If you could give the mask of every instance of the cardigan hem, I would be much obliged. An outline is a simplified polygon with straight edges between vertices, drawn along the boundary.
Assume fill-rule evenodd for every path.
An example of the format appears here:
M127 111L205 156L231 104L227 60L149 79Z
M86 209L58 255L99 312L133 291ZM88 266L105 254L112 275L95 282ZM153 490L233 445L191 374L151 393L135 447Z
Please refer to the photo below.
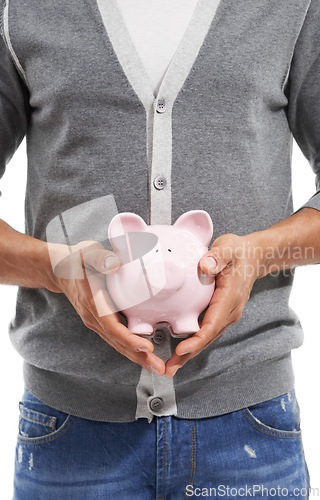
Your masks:
M217 416L244 408L273 398L289 392L294 386L294 374L290 352L284 356L245 367L241 370L231 371L215 376L208 377L191 383L186 382L181 386L175 387L177 402L177 412L175 417L196 419ZM59 410L77 417L104 422L130 422L135 420L136 404L136 392L134 386L117 384L116 391L114 385L108 385L94 379L87 379L40 369L24 361L24 380L26 388L37 398L46 404ZM154 412L154 417L160 415Z

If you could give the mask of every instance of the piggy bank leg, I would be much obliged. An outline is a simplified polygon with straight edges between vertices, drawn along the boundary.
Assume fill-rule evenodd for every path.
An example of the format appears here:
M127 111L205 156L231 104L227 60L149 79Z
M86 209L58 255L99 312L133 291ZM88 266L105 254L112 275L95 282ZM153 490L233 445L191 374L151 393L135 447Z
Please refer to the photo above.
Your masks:
M198 321L196 316L192 315L193 316L184 315L183 317L177 318L177 320L172 322L171 325L172 331L176 334L189 333L193 333L197 332L200 328Z
M130 317L128 320L128 329L133 333L138 334L142 334L151 336L153 334L154 330L153 326L152 324L142 320L134 317Z

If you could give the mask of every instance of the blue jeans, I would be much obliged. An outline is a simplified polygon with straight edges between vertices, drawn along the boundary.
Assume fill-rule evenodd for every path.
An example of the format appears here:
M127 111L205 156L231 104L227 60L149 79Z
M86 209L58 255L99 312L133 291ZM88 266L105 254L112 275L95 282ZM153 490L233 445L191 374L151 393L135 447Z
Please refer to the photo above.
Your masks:
M20 403L19 433L17 442L14 484L14 500L92 500L99 499L122 500L177 500L204 497L232 499L246 497L283 499L287 496L299 499L308 498L309 475L304 455L300 426L300 412L294 389L288 393L265 402L220 416L200 419L180 419L173 416L157 417L149 424L145 418L127 423L108 423L88 420L72 416L45 405L26 390Z

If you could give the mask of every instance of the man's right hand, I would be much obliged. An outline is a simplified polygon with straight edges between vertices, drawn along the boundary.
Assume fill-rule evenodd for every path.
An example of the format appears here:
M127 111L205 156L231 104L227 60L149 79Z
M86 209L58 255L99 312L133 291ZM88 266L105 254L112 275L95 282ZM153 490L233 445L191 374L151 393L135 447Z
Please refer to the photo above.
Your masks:
M155 371L162 376L165 370L165 363L153 353L153 344L148 340L130 332L121 322L119 316L115 310L106 288L106 275L116 271L122 263L116 254L104 248L100 243L92 241L85 241L71 247L63 245L57 245L47 244L53 267L53 281L57 287L51 291L64 293L74 307L86 326L100 335L105 341L119 352L134 362L151 371Z
M100 243L91 241L83 242L73 246L58 244L47 243L16 231L0 219L0 283L13 284L25 287L36 288L46 288L53 293L64 293L79 315L86 326L98 334L110 345L129 359L150 371L163 375L165 371L165 362L153 353L154 346L149 340L131 332L121 323L119 315L115 310L106 288L106 274L110 274L118 269L121 263L117 255L103 247ZM110 267L106 267L106 263L110 263Z

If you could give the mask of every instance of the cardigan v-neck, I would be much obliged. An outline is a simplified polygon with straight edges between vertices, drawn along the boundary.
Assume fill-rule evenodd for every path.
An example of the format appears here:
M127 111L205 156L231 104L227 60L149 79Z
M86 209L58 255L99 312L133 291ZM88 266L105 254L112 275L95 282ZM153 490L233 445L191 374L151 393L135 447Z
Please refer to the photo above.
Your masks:
M132 43L114 0L27 0L0 0L0 175L25 135L27 140L28 174L26 197L26 233L38 239L73 245L82 240L97 240L112 249L107 239L108 225L117 212L135 212L149 224L172 224L185 211L197 209L207 210L213 221L214 232L210 245L220 234L231 233L241 235L264 229L293 213L290 172L293 136L315 171L318 192L302 206L320 210L319 91L320 4L318 0L199 0L191 20L156 94ZM40 400L67 413L95 420L122 422L175 414L181 418L198 418L219 415L261 402L289 391L295 384L290 352L302 344L303 334L299 320L288 304L293 276L284 272L256 281L240 322L230 326L222 336L178 371L172 379L148 372L119 353L86 326L63 294L54 294L45 289L18 288L16 316L10 326L11 341L24 360L24 380L27 387ZM154 352L166 360L174 350L180 339L171 339L166 330L161 343L154 343ZM162 401L157 410L151 402L155 397ZM127 326L126 318L119 313L120 321Z
M157 96L154 95L152 84L139 56L136 51L115 0L97 0L98 7L108 36L125 74L134 90L145 107L147 118L147 133L149 176L149 186L151 186L158 177L165 179L167 190L151 189L149 193L149 202L150 214L148 224L170 224L172 218L171 207L172 203L171 196L172 140L172 110L175 100L185 81L195 65L199 52L214 18L221 0L199 0L189 24L163 78ZM159 103L165 103L165 112L159 113Z
M154 95L156 95L167 68L177 49L191 19L198 1L199 0L152 0L137 0L133 3L132 0L116 0L117 5L136 50L153 86Z
M150 102L154 103L154 98L159 98L165 94L169 104L173 105L176 96L195 63L196 58L211 24L220 0L199 0L185 32L164 76L157 95L154 94L153 86L147 74L130 36L130 35L119 10L116 0L96 0L106 31L107 35L110 40L124 72L146 109L150 107Z

